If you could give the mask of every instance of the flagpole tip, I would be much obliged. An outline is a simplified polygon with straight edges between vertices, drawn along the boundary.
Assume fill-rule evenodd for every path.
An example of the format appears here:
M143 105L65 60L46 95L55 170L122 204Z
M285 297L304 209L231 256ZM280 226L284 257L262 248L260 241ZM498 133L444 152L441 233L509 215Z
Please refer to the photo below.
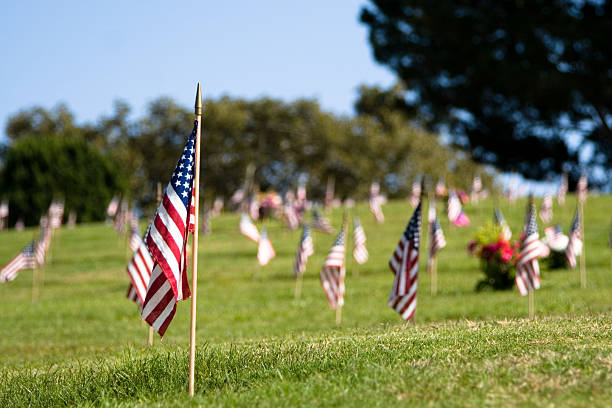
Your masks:
M195 103L195 115L200 116L202 115L202 105L201 90L201 86L199 82L198 81Z

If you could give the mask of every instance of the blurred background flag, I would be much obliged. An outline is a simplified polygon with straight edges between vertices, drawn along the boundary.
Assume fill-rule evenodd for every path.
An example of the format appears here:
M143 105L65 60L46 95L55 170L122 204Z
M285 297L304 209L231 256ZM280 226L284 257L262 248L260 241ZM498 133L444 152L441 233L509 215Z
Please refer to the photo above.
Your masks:
M262 227L262 230L259 241L257 257L258 261L261 266L264 266L268 264L272 258L274 258L276 255L275 251L268 236L266 229Z
M539 289L540 285L540 273L538 259L541 254L541 244L539 240L539 235L537 231L537 224L535 212L535 205L533 201L533 197L530 197L527 209L526 224L523 239L522 237L520 248L520 258L517 264L517 268L515 281L518 290L521 295L526 295L531 291Z
M308 259L314 252L312 237L310 233L310 227L306 224L304 224L302 233L295 259L293 271L294 276L304 273L306 268L306 264Z
M567 263L570 268L576 268L576 256L580 255L582 247L581 235L580 228L580 215L577 209L570 229L569 236L569 240L565 251L565 255Z
M19 271L26 269L31 269L35 268L36 264L34 253L34 247L35 243L32 241L0 271L0 282L6 282L11 281L15 279Z
M248 238L255 242L259 242L260 236L259 232L255 224L251 220L248 214L243 213L240 220L239 227L240 232Z

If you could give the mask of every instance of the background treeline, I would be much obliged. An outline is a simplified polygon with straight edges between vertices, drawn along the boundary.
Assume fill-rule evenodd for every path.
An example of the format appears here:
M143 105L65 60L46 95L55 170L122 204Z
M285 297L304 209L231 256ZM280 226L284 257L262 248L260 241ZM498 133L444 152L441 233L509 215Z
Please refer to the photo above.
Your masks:
M428 174L433 184L440 178L458 188L468 189L475 173L481 174L485 186L491 186L492 176L461 152L443 145L437 136L419 129L393 102L401 98L398 92L362 86L355 107L357 115L350 117L324 112L316 101L301 99L290 102L266 98L251 100L227 97L205 100L201 178L202 196L208 203L217 196L229 197L244 183L246 168L251 163L255 168L254 180L261 191L273 190L281 192L296 187L299 177L307 178L309 198L322 198L329 175L335 177L336 195L341 198L365 199L372 181L380 181L383 189L390 197L406 197L415 178L422 174ZM0 175L0 197L11 201L11 223L18 217L25 217L27 225L36 222L53 197L66 199L66 211L76 210L81 221L103 220L105 206L116 193L138 202L144 209L153 207L156 182L167 183L172 168L193 125L192 108L178 104L173 100L163 97L150 102L142 118L132 118L130 106L120 101L115 102L112 114L100 117L95 123L78 124L67 106L59 105L50 110L35 107L21 111L9 119L5 132L10 141L2 150L2 169Z

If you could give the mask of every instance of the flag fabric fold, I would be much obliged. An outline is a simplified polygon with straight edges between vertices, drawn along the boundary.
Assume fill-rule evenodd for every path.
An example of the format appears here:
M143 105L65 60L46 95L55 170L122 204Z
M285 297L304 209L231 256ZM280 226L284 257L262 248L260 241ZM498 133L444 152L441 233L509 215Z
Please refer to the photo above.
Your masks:
M193 196L194 163L196 136L198 122L195 120L193 130L185 146L163 195L162 200L150 225L146 237L145 243L153 262L153 267L142 310L142 316L162 337L175 314L177 302L186 299L191 296L186 273L187 253L186 249L190 214L190 202Z
M417 282L418 278L419 260L420 231L421 221L421 203L420 201L408 224L389 262L389 266L395 277L388 301L389 306L395 310L403 319L407 321L413 317L416 310Z

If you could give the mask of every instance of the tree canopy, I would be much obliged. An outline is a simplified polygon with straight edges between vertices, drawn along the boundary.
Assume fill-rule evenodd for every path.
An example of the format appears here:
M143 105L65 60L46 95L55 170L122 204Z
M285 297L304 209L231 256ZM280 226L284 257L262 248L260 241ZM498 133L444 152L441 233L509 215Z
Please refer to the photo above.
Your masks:
M360 90L355 117L338 116L323 110L316 101L303 99L287 102L269 98L250 100L226 97L205 100L202 127L201 194L209 203L217 196L229 197L244 184L247 167L255 168L254 181L261 191L274 190L280 192L295 188L300 177L307 176L309 198L322 200L328 178L334 176L337 197L367 198L371 181L379 181L384 191L391 196L406 196L415 177L427 173L433 182L442 177L457 188L468 188L475 173L480 174L486 186L492 186L492 176L468 157L439 142L438 138L414 126L404 111L380 102L380 98L400 99L399 91L387 91L363 86ZM78 194L70 200L84 200L75 209L89 208L85 219L96 211L103 215L99 205L107 202L114 193L120 191L138 201L142 207L150 209L155 205L156 184L168 182L173 167L193 124L193 111L168 98L152 100L142 118L132 118L129 105L116 101L112 114L100 117L96 123L76 124L68 108L64 104L50 110L38 107L23 110L9 120L6 132L11 142L3 156L6 166L0 182L0 197L8 195L11 202L21 193L20 203L26 203L26 196L37 195L40 202L34 206L27 220L34 220L54 194L66 194L67 208L70 203L64 183L76 182L58 180L85 177L90 168L78 169L63 159L66 149L79 155L94 152L112 165L112 171L92 157L92 177L98 181L98 173L111 177L96 196L96 205L90 207L89 194ZM23 187L30 176L38 180L34 186ZM18 210L11 209L11 214L26 211L25 205L19 204ZM46 163L44 170L37 162ZM42 188L47 182L51 183L49 188Z
M565 169L578 173L580 151L589 147L588 164L607 170L612 163L612 133L609 128L612 105L612 47L608 44L612 34L612 2L603 0L534 0L530 1L458 0L372 0L361 11L360 19L369 28L369 38L375 59L395 72L405 87L404 96L393 103L412 116L416 122L431 130L446 129L454 144L470 152L473 159L494 165L504 171L516 170L529 178L544 179ZM573 135L583 136L578 146L569 145L568 138ZM593 181L607 182L610 174L605 173L605 178Z

